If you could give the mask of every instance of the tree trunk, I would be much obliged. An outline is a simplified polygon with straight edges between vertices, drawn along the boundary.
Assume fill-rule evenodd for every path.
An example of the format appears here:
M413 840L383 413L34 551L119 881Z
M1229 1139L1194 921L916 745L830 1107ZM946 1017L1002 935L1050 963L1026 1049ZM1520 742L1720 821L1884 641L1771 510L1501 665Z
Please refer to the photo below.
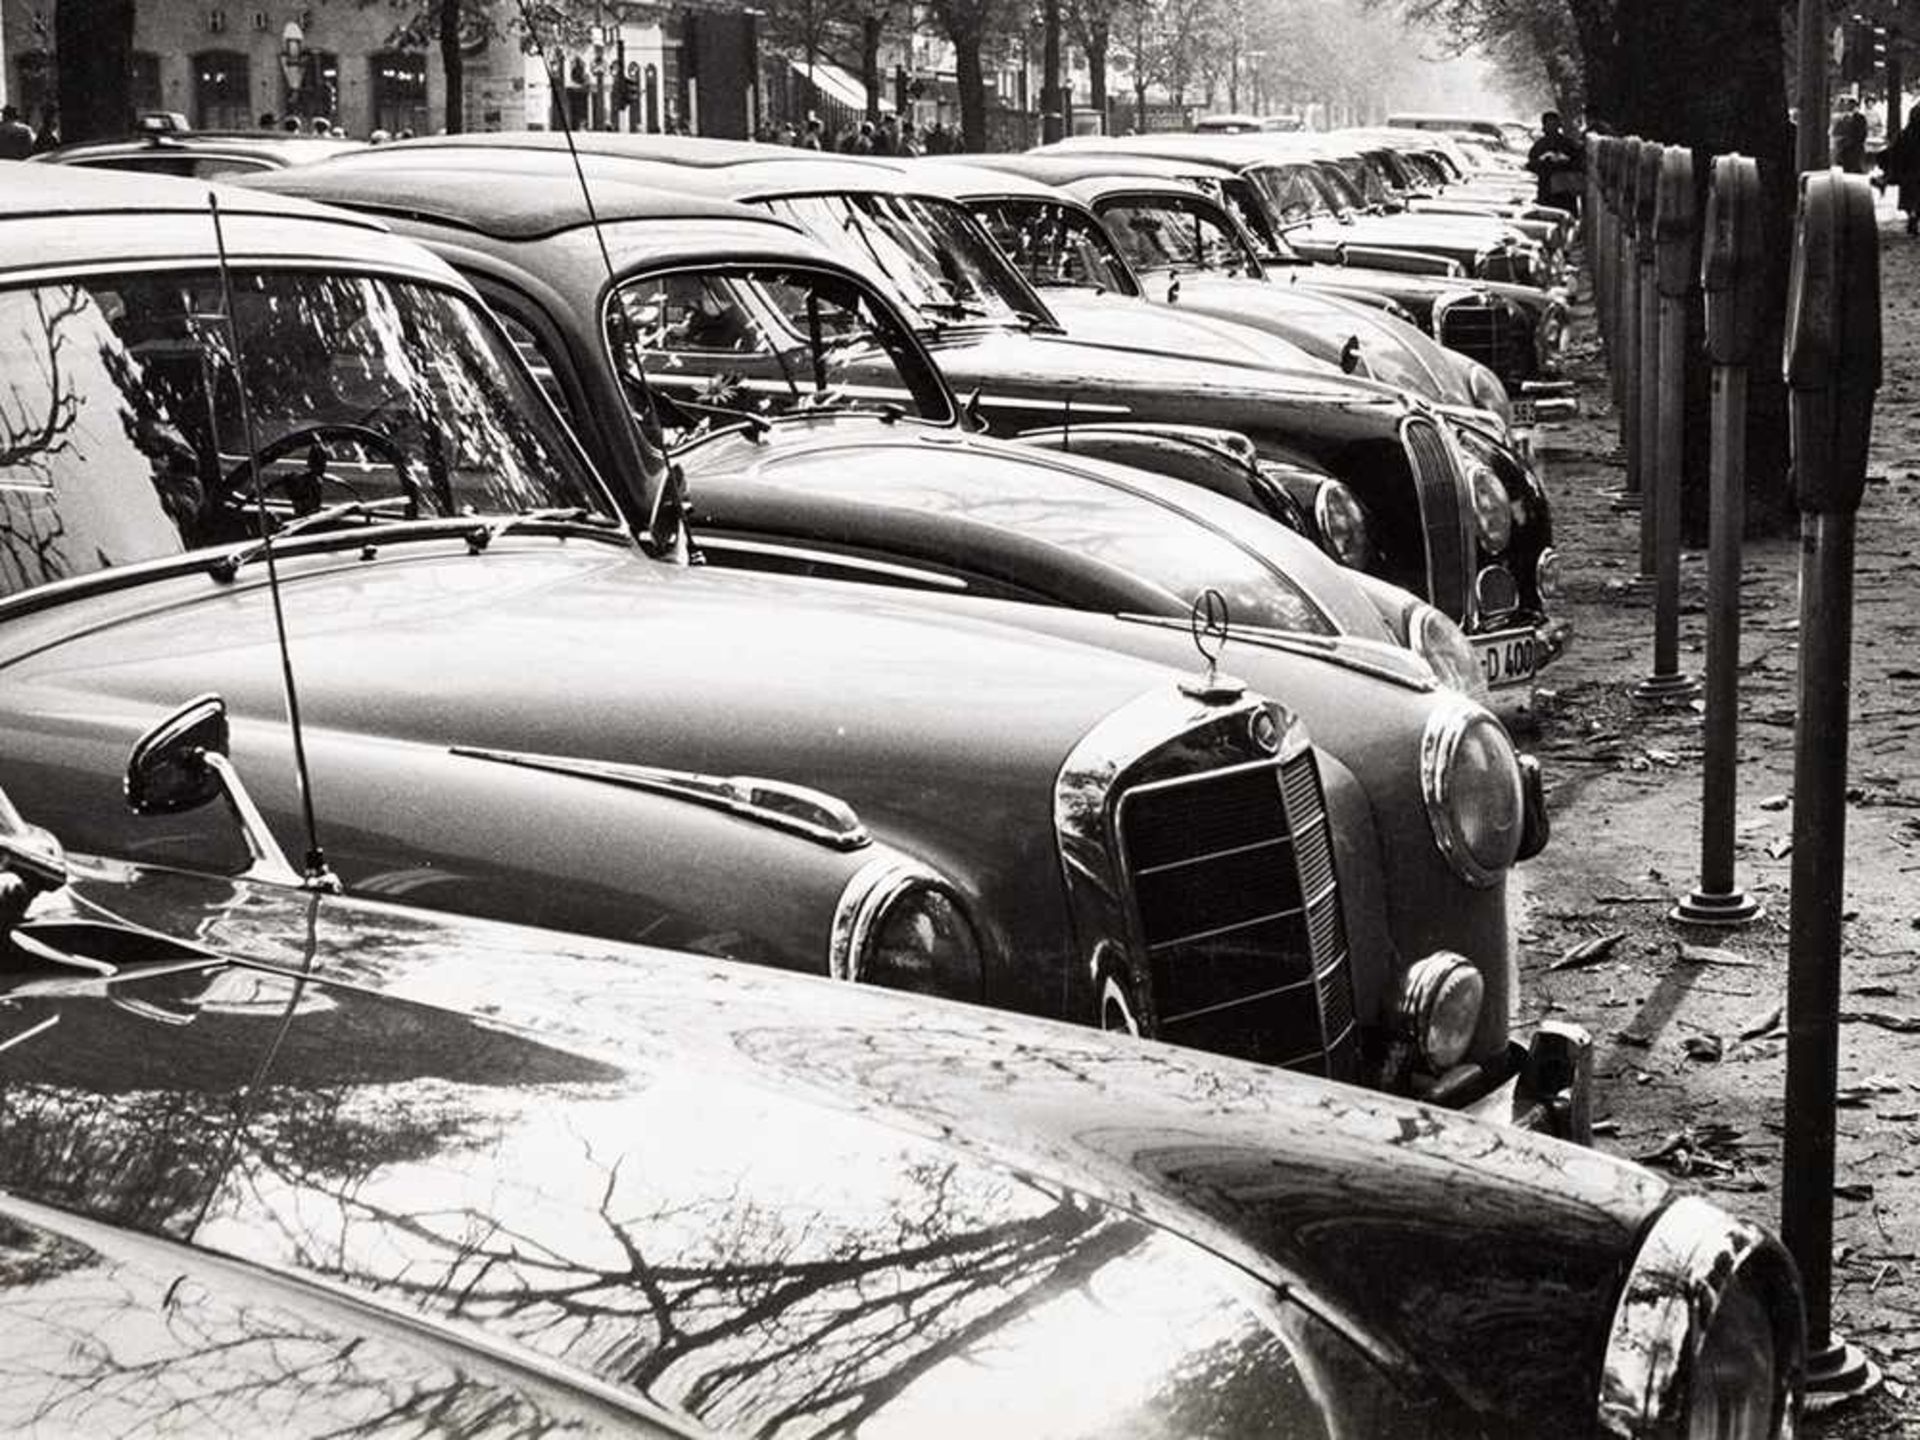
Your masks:
M962 150L971 153L983 153L986 148L986 95L981 53L983 41L978 34L953 37L955 48L956 78L960 104Z
M861 15L861 75L866 94L866 119L877 127L880 120L880 100L881 80L879 59L885 15L868 12Z
M462 133L464 129L464 89L463 54L460 34L462 15L461 0L440 0L439 32L438 38L446 89L444 112L444 131L450 135Z
M119 139L132 128L131 65L135 12L133 0L55 0L55 42L58 54L56 99L61 140Z
M1132 129L1135 134L1147 134L1147 83L1139 74L1138 66L1136 62L1135 97L1135 109Z
M1109 29L1105 21L1088 28L1082 38L1089 69L1089 107L1104 116L1107 110L1107 55L1110 37Z

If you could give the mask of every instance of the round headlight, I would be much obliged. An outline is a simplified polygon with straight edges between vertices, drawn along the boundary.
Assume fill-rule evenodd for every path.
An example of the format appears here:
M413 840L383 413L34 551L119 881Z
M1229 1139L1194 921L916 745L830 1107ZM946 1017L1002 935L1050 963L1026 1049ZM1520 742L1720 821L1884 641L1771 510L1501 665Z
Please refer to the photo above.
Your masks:
M1443 686L1475 699L1483 699L1487 692L1487 683L1481 663L1464 631L1452 619L1422 601L1413 608L1408 624L1408 645L1428 663Z
M1468 361L1467 383L1470 397L1477 408L1499 415L1503 423L1511 423L1511 404L1504 385L1493 370L1478 361Z
M1327 481L1319 487L1314 500L1314 517L1325 547L1339 563L1350 568L1364 570L1373 556L1366 512L1360 501L1347 486L1337 481Z
M1503 725L1479 705L1461 698L1437 707L1427 723L1422 743L1422 789L1435 842L1457 875L1474 886L1489 887L1517 858L1524 825L1524 792L1517 758Z
M844 891L834 918L829 971L836 977L917 993L978 1002L983 998L983 965L978 935L957 894L928 868L897 857L880 857L857 873Z
M1479 1022L1485 991L1484 977L1467 959L1453 952L1439 951L1411 965L1403 979L1394 1008L1395 1025L1402 1037L1413 1044L1423 1066L1437 1074L1452 1068L1467 1053Z
M1512 510L1505 486L1491 468L1483 463L1475 462L1468 465L1470 496L1480 543L1492 554L1502 553L1511 542L1513 521Z
M1792 1263L1778 1244L1758 1228L1729 1216L1699 1197L1683 1197L1661 1214L1642 1245L1616 1305L1604 1363L1599 1409L1602 1434L1618 1437L1668 1436L1690 1440L1779 1440L1794 1432L1804 1380L1804 1330Z
M1562 581L1560 559L1555 548L1549 547L1542 551L1537 560L1535 582L1542 601L1558 598L1562 592Z

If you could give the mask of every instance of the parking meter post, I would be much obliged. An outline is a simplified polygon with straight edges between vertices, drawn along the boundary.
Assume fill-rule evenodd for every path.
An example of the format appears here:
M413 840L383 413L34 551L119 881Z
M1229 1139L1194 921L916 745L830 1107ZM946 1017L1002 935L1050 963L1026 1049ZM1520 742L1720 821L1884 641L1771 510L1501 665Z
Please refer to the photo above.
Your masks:
M1643 533L1651 532L1655 599L1654 663L1652 673L1634 687L1634 698L1649 704L1691 700L1698 692L1698 680L1681 673L1679 663L1679 578L1681 499L1684 459L1687 303L1694 277L1693 246L1697 220L1691 151L1681 146L1664 147L1658 172L1654 229L1655 285L1657 298L1658 384L1655 423L1656 446L1649 490L1643 494Z
M1660 169L1665 146L1642 140L1635 175L1635 239L1639 397L1637 401L1641 538L1636 585L1651 585L1655 579L1653 489L1658 480L1658 422L1660 393L1659 290L1656 271L1658 246L1655 224Z
M1759 918L1763 907L1736 884L1734 851L1736 814L1740 617L1748 369L1756 343L1764 241L1758 171L1754 159L1724 154L1714 159L1704 228L1700 275L1705 296L1707 347L1712 364L1709 567L1708 572L1700 885L1670 911L1671 919L1691 924L1733 926Z
M1638 261L1637 176L1640 164L1640 142L1628 137L1621 146L1617 208L1617 242L1616 255L1620 349L1613 366L1620 389L1623 446L1626 460L1624 487L1614 502L1616 510L1637 512L1641 503L1643 474L1640 371L1643 361L1640 339L1640 271Z
M1795 753L1793 852L1787 1014L1788 1038L1781 1233L1800 1270L1808 1320L1810 1403L1832 1402L1872 1390L1880 1377L1872 1362L1833 1331L1831 1304L1836 1085L1838 1064L1848 727L1855 523L1864 488L1867 448L1881 359L1877 238L1872 195L1865 178L1831 170L1803 176L1792 263L1784 356L1797 501L1802 513L1800 648Z

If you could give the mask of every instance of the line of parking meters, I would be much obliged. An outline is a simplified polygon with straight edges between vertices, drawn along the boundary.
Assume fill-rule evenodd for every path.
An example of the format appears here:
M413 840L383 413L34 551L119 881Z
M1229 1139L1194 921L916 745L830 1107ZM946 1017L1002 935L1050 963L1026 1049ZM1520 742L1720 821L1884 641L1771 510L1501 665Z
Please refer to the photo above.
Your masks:
M1686 147L1649 145L1642 148L1642 189L1650 178L1654 201L1643 247L1653 254L1651 282L1642 298L1643 351L1648 328L1652 331L1654 363L1642 365L1643 454L1651 458L1643 474L1641 572L1654 578L1654 670L1633 688L1636 700L1660 704L1689 700L1699 691L1697 680L1679 669L1679 561L1685 426L1688 308L1696 277L1697 205L1694 191L1692 153Z
M1865 177L1829 170L1802 175L1782 362L1788 387L1796 501L1802 513L1798 697L1796 723L1789 965L1786 1014L1788 1033L1781 1234L1801 1273L1807 1310L1810 1396L1836 1398L1864 1392L1879 1382L1873 1363L1832 1331L1831 1304L1835 1138L1855 526L1864 490L1872 412L1882 372L1878 239L1871 192Z
M1670 911L1673 919L1692 924L1736 926L1759 918L1763 908L1736 884L1734 853L1736 808L1740 621L1748 371L1758 339L1765 252L1758 165L1753 159L1735 154L1714 158L1703 229L1700 279L1705 295L1706 340L1711 366L1710 528L1707 594L1700 885Z

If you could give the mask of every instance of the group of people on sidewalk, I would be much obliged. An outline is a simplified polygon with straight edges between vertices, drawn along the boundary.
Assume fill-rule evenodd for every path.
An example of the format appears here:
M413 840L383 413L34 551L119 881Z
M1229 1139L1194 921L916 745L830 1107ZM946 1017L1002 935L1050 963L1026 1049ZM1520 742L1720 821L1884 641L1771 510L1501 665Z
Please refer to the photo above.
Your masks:
M842 130L837 136L829 136L819 115L810 113L801 131L789 123L776 126L763 124L755 135L756 140L813 150L884 156L937 155L955 153L960 149L960 137L938 121L921 131L910 116L883 115L878 122L863 120Z

